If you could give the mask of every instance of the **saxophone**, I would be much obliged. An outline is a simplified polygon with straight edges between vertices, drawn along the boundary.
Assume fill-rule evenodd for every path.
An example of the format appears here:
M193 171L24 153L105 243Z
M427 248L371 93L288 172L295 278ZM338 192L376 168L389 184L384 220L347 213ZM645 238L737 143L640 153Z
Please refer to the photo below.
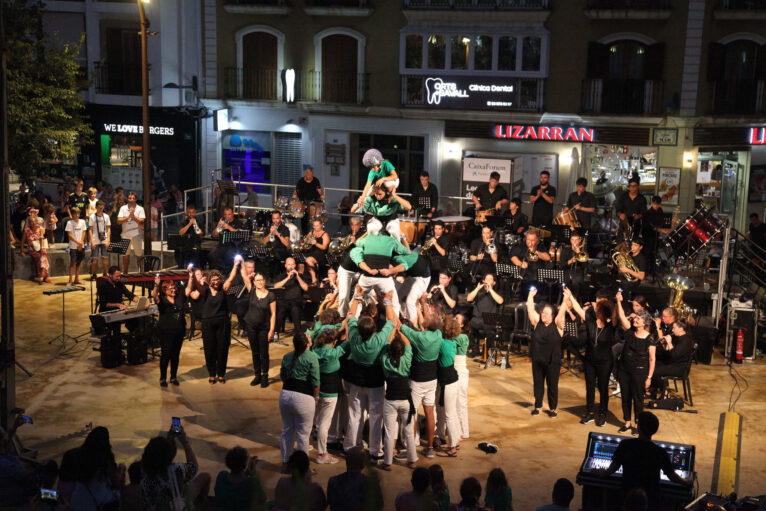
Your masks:
M639 270L632 258L626 242L621 242L611 254L611 259L618 268L624 266L633 271L639 271ZM637 280L636 277L626 273L623 276L627 282L633 282Z

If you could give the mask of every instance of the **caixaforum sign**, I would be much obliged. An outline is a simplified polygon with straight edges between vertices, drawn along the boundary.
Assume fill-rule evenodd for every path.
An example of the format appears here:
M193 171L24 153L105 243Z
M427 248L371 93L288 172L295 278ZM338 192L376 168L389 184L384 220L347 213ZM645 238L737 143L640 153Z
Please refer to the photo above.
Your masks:
M515 106L517 99L516 80L493 77L461 76L429 76L424 79L424 84L426 96L425 101L427 106L437 108L474 108L478 109L495 108L509 108Z
M494 126L494 138L502 139L554 141L592 142L596 140L596 134L594 128L553 126L516 125L498 124Z

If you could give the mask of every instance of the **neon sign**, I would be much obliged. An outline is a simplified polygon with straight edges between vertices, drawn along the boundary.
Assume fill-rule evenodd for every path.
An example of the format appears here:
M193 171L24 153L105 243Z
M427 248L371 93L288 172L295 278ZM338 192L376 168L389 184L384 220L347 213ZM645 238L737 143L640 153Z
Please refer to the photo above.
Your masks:
M435 108L467 108L484 109L496 107L503 108L513 107L518 102L518 91L516 85L517 80L512 78L454 75L450 76L427 76L423 81L426 105Z
M762 145L766 144L766 127L762 127L758 128L750 128L749 137L749 143L752 145Z
M510 125L496 124L494 130L494 138L505 139L525 140L558 141L593 142L595 139L595 131L593 128L549 126Z
M103 123L105 133L124 133L143 134L143 125L119 124L113 124ZM150 135L163 135L170 136L174 135L174 127L167 127L149 126Z

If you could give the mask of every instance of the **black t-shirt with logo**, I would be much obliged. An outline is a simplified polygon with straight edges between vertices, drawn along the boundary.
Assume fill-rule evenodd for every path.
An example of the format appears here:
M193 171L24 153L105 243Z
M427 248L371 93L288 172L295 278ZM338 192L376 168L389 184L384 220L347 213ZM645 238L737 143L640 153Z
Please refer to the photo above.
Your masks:
M86 213L85 208L89 201L87 194L83 193L79 195L73 194L69 195L68 204L70 208L76 207L80 209L81 218L84 218Z

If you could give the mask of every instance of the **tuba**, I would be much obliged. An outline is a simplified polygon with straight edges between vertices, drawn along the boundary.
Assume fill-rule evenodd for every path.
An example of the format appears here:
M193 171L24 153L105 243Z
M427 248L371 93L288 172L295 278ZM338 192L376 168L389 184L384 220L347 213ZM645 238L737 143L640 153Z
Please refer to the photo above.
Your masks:
M684 292L694 287L694 283L690 278L675 274L665 276L663 280L666 285L672 290L668 306L676 311L678 318L687 321L694 314L694 310L683 302L683 296Z
M624 266L633 271L639 271L639 270L632 258L628 246L626 242L621 242L611 254L611 259L618 268ZM632 282L637 280L635 277L629 274L624 274L625 281Z

